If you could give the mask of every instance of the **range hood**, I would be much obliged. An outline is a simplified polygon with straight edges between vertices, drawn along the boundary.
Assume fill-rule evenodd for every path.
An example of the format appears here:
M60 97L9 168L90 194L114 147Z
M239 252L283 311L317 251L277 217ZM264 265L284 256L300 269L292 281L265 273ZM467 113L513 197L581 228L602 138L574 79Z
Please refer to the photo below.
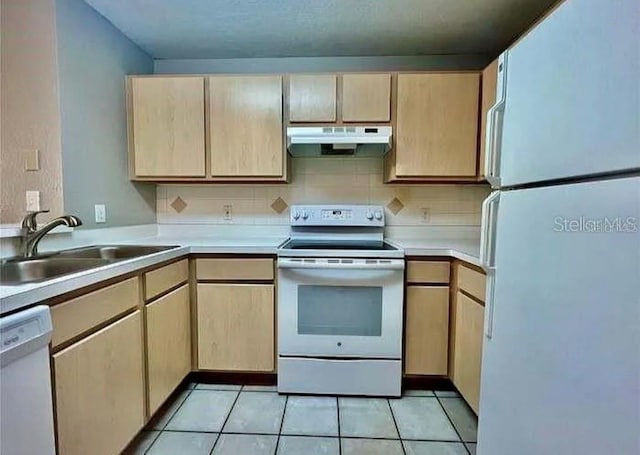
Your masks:
M363 155L380 156L389 151L391 147L392 126L319 126L317 127L287 127L287 142L289 151L292 156L326 156Z

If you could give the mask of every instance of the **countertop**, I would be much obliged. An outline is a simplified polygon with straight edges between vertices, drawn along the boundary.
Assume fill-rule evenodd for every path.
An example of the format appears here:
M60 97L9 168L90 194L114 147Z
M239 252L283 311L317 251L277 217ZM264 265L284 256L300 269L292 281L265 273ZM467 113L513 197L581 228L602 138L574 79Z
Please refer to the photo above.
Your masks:
M174 236L154 236L116 242L120 244L159 245L179 245L173 249L123 261L41 282L14 286L0 286L0 314L7 313L62 294L166 261L193 253L198 254L276 254L278 247L287 239L283 237L251 238L234 238ZM475 239L393 239L386 239L396 246L405 250L405 256L450 256L475 265L479 265L479 241Z
M404 250L407 257L412 256L449 256L469 263L481 267L479 258L480 244L479 239L401 239L395 239L391 238L386 240L390 243Z

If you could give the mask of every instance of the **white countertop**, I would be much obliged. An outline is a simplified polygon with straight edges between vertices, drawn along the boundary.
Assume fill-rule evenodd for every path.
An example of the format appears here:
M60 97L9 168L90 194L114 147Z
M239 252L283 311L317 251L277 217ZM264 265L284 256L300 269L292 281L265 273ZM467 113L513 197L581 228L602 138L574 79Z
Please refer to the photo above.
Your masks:
M0 286L0 315L62 294L166 261L193 253L200 254L276 254L278 247L287 239L283 237L247 238L193 237L189 236L151 236L116 242L118 244L158 245L179 245L178 248L123 261L41 282L14 286ZM479 241L472 239L431 239L386 239L396 246L405 250L405 256L450 256L479 266Z
M406 256L449 256L469 263L477 266L481 266L479 258L480 244L479 239L437 239L433 238L429 239L392 239L386 239L392 244L404 250Z

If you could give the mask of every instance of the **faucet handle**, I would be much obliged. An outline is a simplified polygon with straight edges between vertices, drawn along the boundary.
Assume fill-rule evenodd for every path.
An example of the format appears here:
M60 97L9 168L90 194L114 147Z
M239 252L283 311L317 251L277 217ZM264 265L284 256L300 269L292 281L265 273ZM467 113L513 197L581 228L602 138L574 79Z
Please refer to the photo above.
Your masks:
M31 212L26 215L22 221L21 225L23 229L27 229L30 232L37 230L37 222L36 218L38 214L45 213L49 213L51 210L40 210L38 211Z

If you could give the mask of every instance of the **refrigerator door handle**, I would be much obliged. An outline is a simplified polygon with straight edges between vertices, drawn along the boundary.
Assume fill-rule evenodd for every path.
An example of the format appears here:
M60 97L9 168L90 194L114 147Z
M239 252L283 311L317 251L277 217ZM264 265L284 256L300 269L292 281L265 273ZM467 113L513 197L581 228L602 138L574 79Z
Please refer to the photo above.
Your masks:
M481 267L488 271L494 264L494 254L497 214L497 208L500 196L500 191L493 191L482 204L481 225L480 252L479 257Z
M502 130L506 99L506 77L507 51L499 56L496 86L496 101L486 114L488 118L485 141L486 146L485 165L486 178L492 188L498 188L501 186L500 170Z
M486 269L487 283L485 301L484 331L486 339L491 339L493 334L494 305L494 301L495 279L496 271L494 267Z

